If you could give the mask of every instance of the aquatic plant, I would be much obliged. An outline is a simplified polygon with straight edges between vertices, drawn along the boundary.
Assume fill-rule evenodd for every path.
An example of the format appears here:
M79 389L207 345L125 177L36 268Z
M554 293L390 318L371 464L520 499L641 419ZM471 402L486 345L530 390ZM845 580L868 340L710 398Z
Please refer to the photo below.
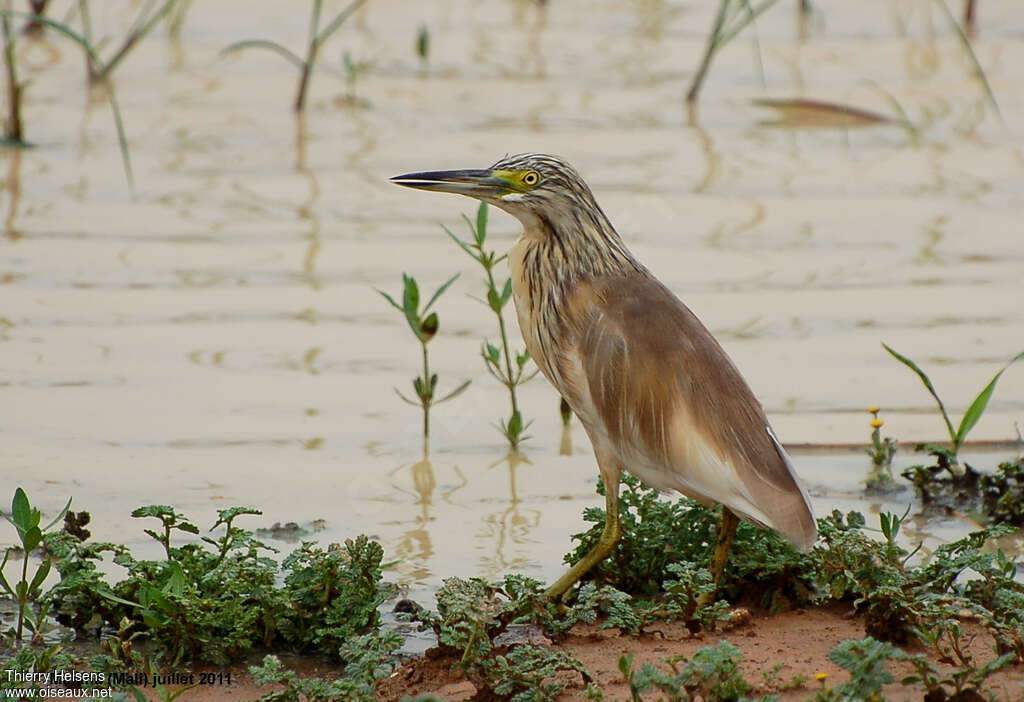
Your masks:
M935 0L971 65L974 77L978 80L986 100L995 113L998 120L1003 124L1003 119L993 91L985 73L975 53L968 34L973 31L973 19L974 15L973 0L968 0L965 9L964 27L960 25L944 0Z
M293 106L296 112L302 112L305 108L308 87L322 46L347 20L350 16L368 0L354 0L342 10L321 30L320 25L323 0L313 0L309 32L307 41L305 59L300 57L279 43L269 40L258 39L241 41L228 46L220 53L225 54L251 48L260 48L269 50L285 58L299 70L299 82Z
M92 40L91 16L88 0L79 0L78 5L82 23L82 36L87 44L94 48L86 54L88 76L91 83L107 82L113 71L141 41L173 8L179 0L165 0L161 5L151 12L153 3L144 4L135 18L128 32L122 39L118 47L108 60L103 60L95 49L97 43Z
M496 316L501 344L500 348L485 339L482 347L481 354L488 372L508 389L511 406L511 415L507 420L499 418L498 428L507 439L512 450L517 450L521 442L527 438L523 433L529 425L520 412L516 389L536 375L537 370L527 375L525 370L531 359L527 349L511 354L503 311L511 299L512 293L511 278L507 278L501 286L495 282L494 268L507 258L507 254L500 256L494 251L485 251L487 232L488 204L482 201L477 211L475 223L463 215L472 236L472 241L464 241L442 225L449 237L468 255L482 267L485 273L486 293L485 303Z
M958 426L955 430L944 405L927 374L912 360L883 343L883 346L888 353L912 370L920 379L935 401L948 432L951 447L946 451L934 452L935 446L928 444L919 444L914 450L927 450L949 459L951 473L958 474L958 452L969 433L982 417L999 379L1002 375L1013 363L1024 358L1024 352L1019 353L1003 366L979 393L965 412Z
M17 602L18 609L15 640L21 643L25 626L34 634L41 635L41 630L48 613L48 603L44 603L33 617L31 605L40 601L42 586L51 569L51 561L45 557L29 580L29 561L32 552L43 543L44 535L67 514L71 504L70 498L61 512L46 526L40 527L41 513L39 509L32 506L24 490L18 486L13 496L10 514L2 513L4 518L15 527L21 545L22 557L21 578L12 585L2 573L14 549L8 548L0 565L0 589Z
M423 411L423 433L424 441L429 440L429 413L431 407L456 397L466 389L471 381L467 380L445 396L435 400L438 378L437 373L431 374L429 363L428 344L439 331L439 319L437 313L429 311L433 305L458 277L458 273L438 288L422 310L419 309L420 297L418 284L414 278L403 273L403 291L401 305L391 296L381 290L377 290L392 306L404 315L409 327L421 345L423 365L423 375L413 379L413 388L420 402L414 402L404 395L396 388L395 391L403 401L414 406L420 406Z
M0 30L3 40L3 52L8 94L8 114L4 128L4 140L11 144L19 146L25 145L23 138L23 128L21 116L21 99L25 85L18 80L15 50L15 43L10 24L10 0L6 0L3 13L0 17Z
M5 65L7 70L11 113L5 133L5 139L8 143L22 147L31 145L24 140L24 131L20 116L20 102L24 96L24 84L18 82L15 64L14 42L10 32L9 19L15 17L27 18L31 22L53 29L60 35L70 39L85 52L91 76L93 67L103 65L90 39L76 32L67 25L42 16L10 11L8 1L4 8L0 10L0 31L4 36L4 47ZM111 107L126 177L130 185L134 190L134 183L127 139L113 84L108 82L105 87L105 94Z
M416 44L416 53L421 62L421 66L425 67L429 60L431 40L429 30L425 24L421 24L417 33Z
M897 449L895 441L889 437L881 438L881 428L884 423L878 416L880 409L877 405L867 408L872 417L870 423L871 429L871 445L864 450L872 460L872 470L866 481L866 486L869 490L882 488L893 482L892 467L892 461Z
M749 0L719 0L719 7L714 19L707 41L704 53L686 96L686 101L692 107L697 101L708 70L716 53L731 41L762 14L773 6L778 0L763 0L759 3L754 3Z

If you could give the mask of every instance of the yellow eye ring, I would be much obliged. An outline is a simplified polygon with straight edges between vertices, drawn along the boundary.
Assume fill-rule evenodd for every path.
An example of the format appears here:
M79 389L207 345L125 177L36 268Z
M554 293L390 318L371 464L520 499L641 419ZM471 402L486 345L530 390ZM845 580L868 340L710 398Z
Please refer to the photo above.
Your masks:
M523 175L521 179L523 184L529 186L534 186L538 184L540 179L539 174L534 171L528 171Z

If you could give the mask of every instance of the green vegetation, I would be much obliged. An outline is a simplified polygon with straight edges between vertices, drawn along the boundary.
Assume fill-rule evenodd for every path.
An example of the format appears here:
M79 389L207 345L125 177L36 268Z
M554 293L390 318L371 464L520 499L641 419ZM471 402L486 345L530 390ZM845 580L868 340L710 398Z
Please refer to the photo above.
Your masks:
M391 591L381 583L383 548L364 536L322 549L307 541L277 565L269 548L235 521L260 512L238 507L221 511L208 536L170 506L146 506L132 516L157 522L145 532L162 546L162 559L137 560L124 545L89 542L82 513L65 521L65 530L49 533L22 489L17 490L10 518L28 552L44 543L61 580L44 592L45 574L31 578L37 585L7 587L8 592L32 594L24 600L32 631L40 631L48 614L87 637L103 625L117 632L89 662L92 669L108 672L146 671L191 660L223 665L261 650L314 654L339 662L343 673L337 680L300 677L271 655L251 670L258 683L280 685L261 700L372 699L379 681L391 671L401 636L382 627L378 609ZM733 602L756 602L771 608L846 602L863 617L867 638L838 644L829 658L850 672L850 680L830 688L823 682L814 699L829 702L869 698L894 679L887 661L902 661L914 671L903 682L921 686L937 699L983 689L987 677L1005 665L1024 663L1024 585L1016 579L1018 565L990 545L990 538L1010 533L1008 527L991 527L937 548L926 562L915 564L897 541L905 515L880 514L878 530L867 529L863 515L834 513L819 520L820 542L809 554L799 554L772 532L741 525L721 592ZM517 627L532 626L557 643L580 623L637 635L656 622L682 621L691 632L728 629L736 615L726 600L699 608L700 596L713 587L705 564L717 521L715 512L684 498L671 502L627 477L620 499L620 513L629 520L619 550L582 585L567 606L550 604L539 581L511 573L498 582L449 578L437 593L437 612L420 609L410 616L434 630L440 650L480 690L502 700L555 700L576 675L590 700L604 695L582 663L566 651L539 645L503 643L502 636ZM653 694L680 700L736 700L758 688L739 673L740 650L725 642L699 649L693 656L635 668L627 655L619 666L635 700ZM43 670L80 664L56 647L37 649L23 647L10 665ZM96 564L106 553L128 573L111 586L99 575ZM765 689L773 693L805 684L799 675L783 684L777 667L763 673ZM982 661L969 655L967 643L980 632L990 640L994 656ZM600 510L586 511L595 528L574 537L584 551L604 520ZM926 652L907 653L896 646L914 644ZM970 634L964 630L965 616L977 624ZM179 545L181 535L201 538Z
M467 380L445 396L434 400L438 379L437 373L431 374L429 365L428 344L439 331L439 319L437 313L430 311L433 305L457 278L458 273L440 286L431 297L422 310L419 309L420 299L418 284L414 278L403 274L403 291L401 305L391 296L383 291L377 290L394 308L404 315L409 327L421 345L423 366L423 375L415 378L413 382L414 391L419 399L418 404L403 395L396 387L395 391L403 401L414 406L421 405L423 412L423 434L425 443L429 438L429 412L431 407L456 397L466 389L471 381Z
M641 694L652 689L666 695L669 700L687 701L696 699L715 700L749 700L746 695L752 687L739 671L739 663L744 659L739 649L723 640L716 646L707 646L697 650L690 661L681 655L663 660L672 671L667 673L649 664L645 664L638 670L633 669L633 653L628 653L619 658L618 667L630 689L631 697L634 702L642 702ZM768 696L758 699L764 702L776 701L777 696Z
M430 49L430 35L429 30L425 24L421 24L417 33L416 44L416 54L421 62L421 66L425 68L429 61Z
M958 466L958 451L969 433L981 418L1001 376L1013 363L1024 358L1024 352L1019 353L1004 366L977 395L962 417L959 426L954 430L952 423L944 405L927 374L912 360L883 343L883 347L895 358L913 371L920 379L935 401L947 429L951 446L947 449L927 444L919 444L915 450L927 450L932 452L935 448L937 457L948 462L944 467L955 473Z
M764 0L759 3L753 3L748 0L720 0L718 10L715 16L702 59L686 96L686 101L692 107L697 101L708 70L716 53L730 42L759 16L774 5L777 0Z
M86 36L75 32L70 26L44 17L40 14L28 14L11 11L9 0L5 0L5 4L0 10L0 31L4 39L4 57L8 83L9 113L3 142L20 147L30 146L24 137L24 128L21 117L21 101L24 96L25 84L18 81L15 57L15 44L9 20L15 17L27 18L32 25L48 27L77 44L86 54L90 80L98 73L105 77L122 60L130 48L148 31L149 27L142 30L139 26L130 37L134 36L110 62L103 63L88 35L88 4L83 0L81 6ZM125 173L130 186L134 189L134 183L127 139L113 84L106 80L104 86L106 96L111 108L116 129Z
M45 526L41 527L41 511L32 506L26 493L20 486L14 493L10 514L3 514L4 518L14 526L21 544L22 566L20 579L12 585L2 573L14 549L8 548L0 565L0 587L6 595L12 597L17 603L18 609L15 640L21 643L25 626L38 637L43 629L49 608L43 604L34 615L30 605L39 602L43 584L51 569L50 561L44 559L29 580L29 562L31 553L43 542L44 537L56 523L62 520L70 507L71 498L55 519Z
M494 268L507 258L507 254L500 256L494 251L485 251L487 233L488 205L482 202L478 208L475 223L463 215L472 236L472 241L464 241L444 226L446 233L460 248L484 269L486 286L486 304L497 317L501 345L501 349L485 339L481 353L488 372L508 389L512 411L508 419L499 418L498 428L507 439L512 450L517 450L521 442L527 438L524 432L529 425L520 411L516 391L519 386L532 378L536 372L523 376L530 359L529 352L525 350L511 354L503 311L512 297L512 278L507 278L501 286L495 282Z
M166 0L151 12L154 2L143 5L133 22L131 28L108 60L103 60L96 50L87 52L88 61L87 65L89 78L92 83L107 82L115 68L126 58L128 54L163 18L169 14L179 0ZM92 47L98 46L100 42L94 42L89 5L88 0L79 0L78 4L82 25L82 36L84 43Z
M872 469L866 481L867 490L882 490L892 485L894 478L892 472L892 461L897 449L896 442L889 437L881 438L881 428L884 423L878 416L880 411L879 407L873 406L868 409L872 416L870 423L872 429L871 436L871 446L864 449L872 461Z
M298 69L300 74L297 92L294 102L294 111L304 112L309 84L322 46L349 18L357 10L365 4L366 0L354 0L342 10L321 30L320 28L323 0L313 0L308 39L305 58L301 58L296 54L277 42L262 39L241 41L233 44L222 50L223 54L251 48L263 48L278 54L290 62Z

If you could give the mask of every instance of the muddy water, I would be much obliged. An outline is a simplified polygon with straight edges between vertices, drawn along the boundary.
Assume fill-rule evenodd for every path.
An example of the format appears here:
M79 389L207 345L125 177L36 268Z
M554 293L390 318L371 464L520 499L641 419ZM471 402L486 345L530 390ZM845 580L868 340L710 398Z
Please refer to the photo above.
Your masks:
M694 124L681 101L717 2L528 2L524 0L371 1L324 49L304 120L292 116L295 70L269 51L222 57L219 50L244 38L274 38L299 51L308 27L303 3L195 2L177 42L160 27L115 73L138 186L134 197L125 184L108 109L101 95L87 95L78 51L57 36L18 45L23 75L31 79L24 116L33 151L0 151L3 235L0 239L0 499L19 484L50 514L70 495L94 516L92 534L158 554L129 512L143 503L169 503L206 525L227 505L255 505L266 515L252 526L325 519L324 542L364 532L383 540L399 578L421 597L447 575L494 577L512 569L550 579L593 496L594 464L581 429L562 436L555 394L540 377L522 389L523 410L534 420L522 459L509 460L493 424L507 409L503 390L482 371L478 340L495 335L493 320L478 302L480 276L438 226L460 230L471 201L398 189L386 177L411 170L486 166L507 152L550 150L575 162L636 254L704 319L741 367L786 443L835 444L867 440L867 405L881 404L888 434L910 442L944 437L943 427L919 381L882 351L881 340L922 362L957 416L1002 363L1024 347L1024 120L1024 12L1014 0L983 2L975 50L998 98L1003 124L987 105L962 51L932 1L824 2L802 32L788 2L757 23L761 64L749 40L735 42L715 59ZM466 394L435 412L432 458L422 461L418 415L390 390L408 387L420 359L406 327L373 289L397 290L404 270L431 288L458 271L462 276L438 305L443 330L430 349L442 390L472 378ZM893 126L849 129L778 126L779 114L752 104L759 97L832 99L893 115L883 89L899 102L921 135ZM903 510L910 497L866 501L858 492L867 461L858 451L795 456L818 509ZM1024 366L1007 372L973 438L1007 441L1024 418ZM96 36L122 37L136 5L110 1L93 9ZM912 533L939 541L969 527L956 520L915 524ZM518 224L495 212L491 235L500 249L514 241ZM420 63L413 46L420 24L432 33L430 62ZM343 50L369 67L348 86L340 60ZM975 458L982 468L1013 452ZM906 448L897 467L914 461Z

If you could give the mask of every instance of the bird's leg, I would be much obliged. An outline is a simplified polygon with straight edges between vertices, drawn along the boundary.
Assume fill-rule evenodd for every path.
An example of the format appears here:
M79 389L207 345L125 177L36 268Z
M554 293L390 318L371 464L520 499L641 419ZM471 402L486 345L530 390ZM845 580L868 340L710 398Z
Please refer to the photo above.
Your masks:
M619 488L617 472L612 485L609 476L602 475L605 484L606 502L606 516L604 528L597 544L579 561L545 591L545 595L548 600L555 602L561 599L572 587L575 583L595 565L612 553L621 537L621 527L618 511L618 496Z
M729 551L739 523L739 518L723 504L721 524L714 552L709 567L712 575L715 588L713 591L702 594L698 599L698 607L703 607L712 603L717 593L728 558Z

